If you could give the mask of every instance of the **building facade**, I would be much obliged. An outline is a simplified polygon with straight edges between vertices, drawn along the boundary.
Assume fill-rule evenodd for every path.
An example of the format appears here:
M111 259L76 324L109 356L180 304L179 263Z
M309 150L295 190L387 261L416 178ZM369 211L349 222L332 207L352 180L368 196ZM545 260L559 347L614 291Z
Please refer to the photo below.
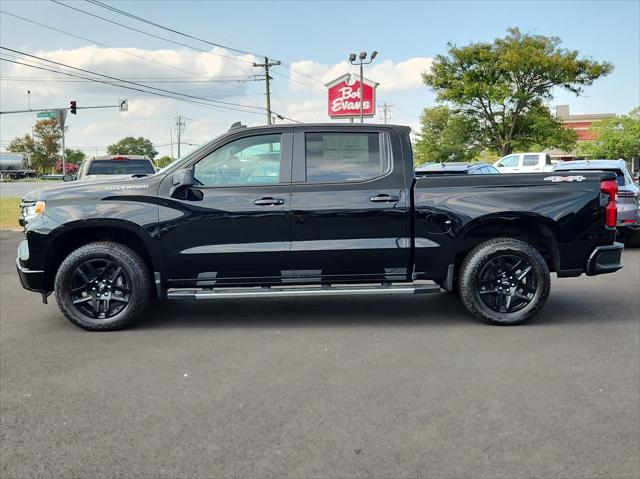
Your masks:
M584 114L571 115L569 105L557 105L555 117L561 124L565 128L573 130L577 133L577 143L592 141L596 139L593 131L591 131L592 126L602 120L608 118L615 117L615 113ZM553 160L566 161L570 161L575 160L578 156L575 150L570 152L549 148L544 151L548 153Z

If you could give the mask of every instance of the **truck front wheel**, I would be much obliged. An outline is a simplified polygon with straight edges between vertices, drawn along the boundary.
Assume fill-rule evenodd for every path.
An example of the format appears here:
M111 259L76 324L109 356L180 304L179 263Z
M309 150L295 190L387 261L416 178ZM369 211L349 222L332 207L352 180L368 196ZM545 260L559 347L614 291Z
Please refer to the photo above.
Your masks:
M54 285L56 300L61 311L69 321L82 328L94 331L102 331L122 329L130 325L145 309L149 301L151 285L146 265L138 254L126 246L111 242L95 242L83 246L72 252L62 263L57 272Z
M470 251L462 263L459 278L459 290L461 299L469 311L478 318L495 325L510 325L519 324L535 316L545 304L550 290L550 275L548 267L543 257L534 247L522 241L509 238L499 238L482 243Z

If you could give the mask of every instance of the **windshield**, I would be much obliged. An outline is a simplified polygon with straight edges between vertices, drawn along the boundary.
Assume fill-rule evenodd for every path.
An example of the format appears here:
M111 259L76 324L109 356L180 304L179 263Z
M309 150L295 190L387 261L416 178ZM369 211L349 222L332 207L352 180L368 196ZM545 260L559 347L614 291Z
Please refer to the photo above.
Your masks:
M141 159L132 159L118 160L107 159L103 160L96 160L91 163L87 172L88 175L104 175L121 174L125 175L134 174L154 174L154 169L152 164L149 160Z

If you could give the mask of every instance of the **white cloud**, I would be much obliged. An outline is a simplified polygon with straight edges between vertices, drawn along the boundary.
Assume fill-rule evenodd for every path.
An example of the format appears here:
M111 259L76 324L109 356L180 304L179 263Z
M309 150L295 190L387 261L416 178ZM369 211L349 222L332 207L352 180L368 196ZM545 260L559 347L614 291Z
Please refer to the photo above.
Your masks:
M240 121L249 125L265 124L265 114L253 108L250 113L207 107L92 82L84 81L24 66L1 62L0 76L15 78L1 81L0 110L27 109L27 90L31 91L31 108L62 108L68 106L70 100L76 100L79 107L116 104L119 98L129 98L129 111L122 113L115 109L80 109L77 115L67 115L67 146L85 148L92 154L125 136L144 136L163 146L158 148L163 155L170 152L171 128L177 114L187 118L183 138L190 142L201 144L225 132L233 122ZM220 101L260 107L264 106L264 82L202 82L205 78L245 77L262 72L251 67L251 63L257 59L249 55L235 55L225 50L215 49L205 52L176 49L147 50L136 48L101 48L95 46L35 52L37 56L80 68L168 90ZM329 66L307 60L294 63L290 75L306 85L302 85L279 76L274 77L272 102L274 111L303 122L329 122L324 84L346 72L357 71L345 61ZM364 71L366 76L380 83L379 92L384 100L392 103L403 94L414 100L420 97L418 89L423 89L421 74L430 69L432 59L416 57L399 62L378 59ZM12 138L29 132L36 120L35 113L3 115L0 122L0 149ZM53 69L63 68L45 62L25 58L17 61L40 64ZM285 67L278 67L280 73L286 73ZM74 74L91 76L76 70ZM400 119L402 115L397 111L394 117ZM151 83L148 79L155 79L161 83ZM50 81L63 78L64 82Z
M432 57L413 57L401 62L395 63L390 60L375 61L365 67L365 77L380 83L379 90L387 92L409 90L423 88L422 74L430 72L433 61ZM326 65L308 60L292 63L291 77L297 82L292 82L291 88L298 91L308 88L299 82L318 84L311 79L315 78L325 84L346 73L356 74L357 68L345 61L332 65Z

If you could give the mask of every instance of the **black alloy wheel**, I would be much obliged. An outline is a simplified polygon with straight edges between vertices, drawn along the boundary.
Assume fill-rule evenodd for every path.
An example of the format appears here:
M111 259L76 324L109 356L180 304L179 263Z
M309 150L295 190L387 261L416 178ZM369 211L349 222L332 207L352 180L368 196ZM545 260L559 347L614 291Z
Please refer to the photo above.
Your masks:
M527 306L533 299L537 290L537 282L534 274L532 274L533 266L526 257L512 254L506 254L494 257L484 265L480 272L477 284L477 291L484 304L494 311L502 313L510 313L518 311Z
M123 267L108 259L92 259L77 266L71 277L71 287L69 291L71 302L81 313L96 319L107 319L116 315L124 309L129 302L132 288L130 279Z
M151 297L151 284L149 270L145 262L138 253L127 246L119 243L104 241L99 241L84 245L71 252L59 267L54 280L54 289L57 302L62 313L74 324L82 328L93 331L111 331L125 328L143 313Z
M478 318L495 325L512 325L522 323L532 318L542 309L548 298L551 284L549 267L538 249L531 244L515 238L497 238L480 243L468 253L460 266L458 278L458 288L461 300L470 312Z

